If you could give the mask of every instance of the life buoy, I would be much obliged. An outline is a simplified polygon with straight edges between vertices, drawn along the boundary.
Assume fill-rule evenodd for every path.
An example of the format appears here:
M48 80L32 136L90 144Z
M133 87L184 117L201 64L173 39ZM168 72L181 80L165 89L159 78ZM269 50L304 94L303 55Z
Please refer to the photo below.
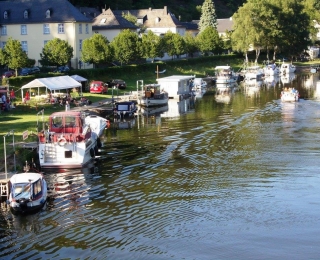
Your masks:
M65 146L66 144L67 143L65 138L64 137L60 137L62 138L59 138L58 143L60 146Z
M92 158L95 157L95 153L93 148L90 149L90 154Z

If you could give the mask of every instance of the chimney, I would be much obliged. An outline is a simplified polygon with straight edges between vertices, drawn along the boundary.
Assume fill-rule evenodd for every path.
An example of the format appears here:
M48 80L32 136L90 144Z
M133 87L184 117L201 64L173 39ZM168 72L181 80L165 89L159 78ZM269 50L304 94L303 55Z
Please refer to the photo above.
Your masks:
M164 6L164 13L165 15L168 14L167 6Z

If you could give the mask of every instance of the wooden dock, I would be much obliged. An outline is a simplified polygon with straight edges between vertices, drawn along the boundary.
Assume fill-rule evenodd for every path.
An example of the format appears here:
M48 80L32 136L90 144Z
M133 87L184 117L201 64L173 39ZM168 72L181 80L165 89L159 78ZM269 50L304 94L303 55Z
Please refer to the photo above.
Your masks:
M9 181L11 177L12 177L14 173L7 173L7 174L3 172L4 173L0 173L0 194L1 200L10 198L9 197Z

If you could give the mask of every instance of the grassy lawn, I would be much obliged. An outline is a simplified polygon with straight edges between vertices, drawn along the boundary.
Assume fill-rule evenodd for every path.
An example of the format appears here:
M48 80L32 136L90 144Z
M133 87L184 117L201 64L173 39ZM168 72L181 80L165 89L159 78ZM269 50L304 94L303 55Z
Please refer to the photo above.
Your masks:
M173 75L194 75L197 77L206 77L206 75L213 75L215 66L220 65L230 65L238 72L243 66L243 57L232 55L224 55L222 56L215 56L215 58L198 58L155 63L146 65L121 67L108 70L92 70L88 71L84 70L77 71L73 74L78 74L88 79L89 83L92 80L99 80L106 81L112 78L119 78L125 80L127 84L127 90L114 91L114 96L121 95L125 92L136 91L136 84L137 80L143 80L145 84L152 83L156 83L157 73L154 72L166 69L166 73L157 75L163 77ZM19 95L19 90L17 93L16 107L7 112L0 113L0 135L3 137L10 131L14 131L14 138L15 142L22 142L22 133L28 129L29 137L24 141L28 142L37 141L37 122L42 120L40 116L36 116L43 107L44 109L44 118L46 123L49 115L54 112L64 110L63 106L47 104L42 104L32 99L29 104L23 104ZM107 94L97 94L83 93L84 97L88 98L91 102L98 102L104 99L112 97L112 91L110 88ZM13 153L12 146L8 145L12 142L12 135L6 136L7 152L7 156ZM1 138L0 141L0 161L4 161L4 138ZM295 65L309 66L319 61L312 61L314 62L294 63ZM16 154L20 157L27 157L26 151L16 150ZM23 80L29 82L35 79L31 77ZM14 87L15 90L20 87Z

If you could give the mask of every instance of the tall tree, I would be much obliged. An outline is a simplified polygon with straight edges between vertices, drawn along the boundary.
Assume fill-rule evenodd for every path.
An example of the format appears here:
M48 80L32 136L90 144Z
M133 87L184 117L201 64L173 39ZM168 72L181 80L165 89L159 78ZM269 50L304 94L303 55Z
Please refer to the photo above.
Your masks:
M201 10L201 15L199 23L199 29L200 33L210 26L216 29L217 27L217 19L215 11L215 6L212 0L205 0L203 3Z
M60 38L53 38L55 39L49 41L44 47L42 50L42 53L40 53L41 60L41 64L44 65L48 65L59 66L67 64L71 59L73 56L73 48L71 47L67 41L59 39Z
M168 53L169 56L172 56L172 60L176 54L177 58L178 57L183 54L186 53L186 47L185 42L183 38L180 34L176 33L171 33L173 32L169 31L164 35L163 39L164 43L164 51Z
M162 38L154 33L150 30L147 33L142 35L141 48L141 53L142 57L146 58L150 58L154 61L155 58L158 57L162 57L164 56L163 47L163 43Z
M121 62L121 64L124 63L128 63L140 58L140 49L139 51L140 41L138 35L134 32L128 29L125 29L115 37L111 43L112 49L113 47L115 59Z
M218 33L217 30L212 27L207 27L204 31L197 35L197 41L200 51L206 55L210 52L215 53L221 52L223 45L221 38L220 38Z
M100 34L94 34L93 36L83 41L83 45L81 54L81 58L83 62L94 64L99 64L108 62L112 61L113 55L112 49L109 45L109 42L106 37Z
M14 69L17 77L17 72L18 68L20 68L25 67L28 63L28 57L26 53L22 48L20 41L9 38L4 48L0 50L0 64L9 66L7 67L13 69Z
M197 45L196 37L194 37L191 33L187 32L184 37L184 38L186 45L186 52L189 56L193 57L193 54L199 50L198 46Z

